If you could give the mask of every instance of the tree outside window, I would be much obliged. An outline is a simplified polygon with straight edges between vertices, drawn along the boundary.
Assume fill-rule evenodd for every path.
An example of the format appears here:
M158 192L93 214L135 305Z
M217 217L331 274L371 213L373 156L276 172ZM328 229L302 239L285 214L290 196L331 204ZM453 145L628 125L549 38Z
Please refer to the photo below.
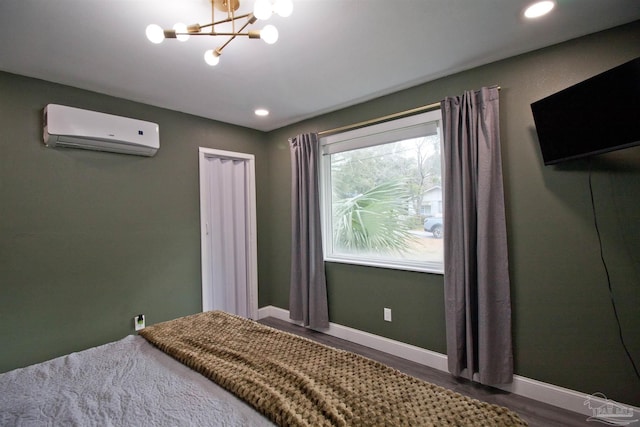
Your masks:
M395 123L384 123L383 132L376 126L367 129L375 135L370 138L363 129L323 142L324 150L323 184L325 225L324 229L327 260L438 272L442 272L442 241L423 229L426 215L437 215L441 213L442 199L441 186L441 148L438 117L430 114L431 121L421 124L415 116L409 123L420 123L406 127L407 121L401 119Z

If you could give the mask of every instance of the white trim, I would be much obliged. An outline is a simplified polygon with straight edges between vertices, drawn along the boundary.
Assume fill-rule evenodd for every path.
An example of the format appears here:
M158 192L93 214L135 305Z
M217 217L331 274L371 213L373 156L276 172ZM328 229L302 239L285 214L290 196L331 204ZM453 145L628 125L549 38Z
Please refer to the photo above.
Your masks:
M322 137L320 143L322 155L320 159L319 170L320 195L323 253L325 261L400 270L444 274L444 260L427 261L385 258L385 254L370 255L362 254L352 254L335 250L333 238L332 191L331 155L338 153L403 141L425 136L436 135L441 139L442 111L438 108L431 111L400 118ZM440 150L442 156L445 150Z
M319 138L323 155L331 154L397 141L404 139L410 139L428 135L433 135L438 132L439 124L433 124L442 122L442 114L439 108L435 110L364 127L348 131L338 133Z
M400 357L444 372L448 372L446 355L341 325L332 323L328 329L323 329L321 332ZM606 404L607 400L562 387L521 376L514 375L513 383L508 385L500 385L495 387L505 391L591 417L594 413L585 402L589 401L601 404ZM288 310L273 306L268 306L258 309L258 318L272 317L296 324L301 324L290 319ZM633 409L635 416L640 418L640 408L629 405L623 404L627 408Z
M406 260L402 261L394 262L390 260L386 260L362 259L356 256L351 257L333 254L333 255L326 255L324 261L345 264L358 265L407 271L423 272L444 275L444 264L436 261L410 261Z
M246 196L247 212L247 236L248 242L247 265L247 279L248 283L247 296L247 309L248 317L252 319L258 319L258 285L257 262L256 188L255 179L255 156L251 154L233 152L199 147L200 218L201 222L201 248L203 312L212 309L205 306L205 302L210 300L211 269L208 261L210 256L210 249L207 243L208 227L206 220L211 207L206 174L207 158L214 157L246 161L246 174L247 192Z
M320 331L335 337L343 339L400 357L418 363L438 369L443 371L447 371L447 356L442 354L366 332L331 322L329 328ZM300 323L290 320L288 310L272 306L268 306L258 309L258 318L272 317L292 323L300 325Z

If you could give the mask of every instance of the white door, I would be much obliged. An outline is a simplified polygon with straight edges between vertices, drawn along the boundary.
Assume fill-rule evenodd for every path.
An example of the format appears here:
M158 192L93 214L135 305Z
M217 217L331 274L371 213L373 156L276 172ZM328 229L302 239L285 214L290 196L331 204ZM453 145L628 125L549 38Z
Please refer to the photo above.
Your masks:
M253 155L199 147L201 223L202 277L202 287L203 311L221 310L257 320L257 255L255 189L255 160Z

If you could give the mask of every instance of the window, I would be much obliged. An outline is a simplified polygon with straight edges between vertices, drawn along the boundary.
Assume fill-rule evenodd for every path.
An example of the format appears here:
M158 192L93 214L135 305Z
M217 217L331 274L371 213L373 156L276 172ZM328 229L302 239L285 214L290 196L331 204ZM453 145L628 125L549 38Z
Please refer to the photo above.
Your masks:
M420 271L443 273L442 211L441 142L440 133L441 111L437 110L321 138L322 153L321 176L325 260L330 261Z

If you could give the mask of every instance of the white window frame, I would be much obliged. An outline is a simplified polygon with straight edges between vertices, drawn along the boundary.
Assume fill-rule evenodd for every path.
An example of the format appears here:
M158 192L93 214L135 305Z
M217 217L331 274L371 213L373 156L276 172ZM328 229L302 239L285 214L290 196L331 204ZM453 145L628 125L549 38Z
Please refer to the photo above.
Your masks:
M440 109L430 111L410 116L320 138L320 144L322 153L320 169L321 209L324 258L326 261L412 271L426 272L440 274L444 274L444 260L440 262L398 260L380 260L354 255L337 254L333 251L331 191L332 192L330 154L362 148L437 133L442 141L441 127L442 121L442 115Z

